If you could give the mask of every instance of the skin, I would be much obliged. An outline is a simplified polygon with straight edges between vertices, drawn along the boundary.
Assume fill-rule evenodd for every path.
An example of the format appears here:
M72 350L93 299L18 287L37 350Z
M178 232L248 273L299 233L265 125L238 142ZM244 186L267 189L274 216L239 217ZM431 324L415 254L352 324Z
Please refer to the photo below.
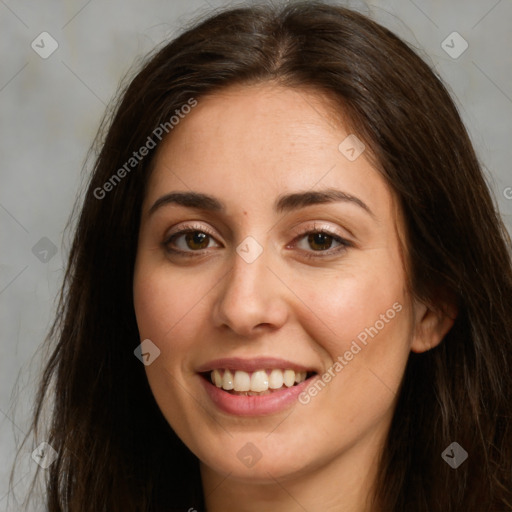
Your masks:
M438 344L454 322L413 299L408 291L399 236L403 236L402 219L391 189L363 152L355 161L349 161L337 148L350 132L343 122L333 120L326 98L313 91L288 89L270 84L231 87L198 100L198 105L176 126L157 154L143 206L134 279L134 303L141 341L149 337L162 353L145 369L153 394L169 424L201 462L202 481L209 512L228 510L236 502L238 511L288 511L311 510L357 512L375 509L368 505L379 457L395 406L397 394L410 351L423 352ZM403 309L378 332L308 404L295 403L283 412L257 417L239 417L222 412L210 401L195 370L200 365L219 357L279 357L316 369L320 375L327 371L364 329L374 325L397 301ZM334 188L360 198L374 214L351 202L335 202L308 206L287 212L276 212L272 205L281 194ZM148 213L155 200L172 191L194 191L209 194L226 204L225 212L213 212L170 204ZM204 250L182 236L169 245L187 252L182 257L166 251L164 241L191 220L196 230L212 234ZM335 240L319 248L302 233L327 230L351 243L342 250ZM264 250L250 265L235 250L247 236L252 236ZM251 469L242 464L236 453L249 441L261 452L261 458Z

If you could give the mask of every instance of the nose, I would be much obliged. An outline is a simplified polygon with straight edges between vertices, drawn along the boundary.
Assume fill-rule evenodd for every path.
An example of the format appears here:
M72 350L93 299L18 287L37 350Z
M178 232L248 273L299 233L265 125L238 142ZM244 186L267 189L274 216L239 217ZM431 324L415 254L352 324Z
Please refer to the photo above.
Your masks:
M254 337L266 330L273 331L284 325L289 313L286 298L286 287L276 276L276 272L269 267L270 259L269 251L265 250L256 260L249 263L237 254L233 254L234 262L232 268L219 285L218 292L213 309L213 322L216 327L230 330L240 336L248 338Z

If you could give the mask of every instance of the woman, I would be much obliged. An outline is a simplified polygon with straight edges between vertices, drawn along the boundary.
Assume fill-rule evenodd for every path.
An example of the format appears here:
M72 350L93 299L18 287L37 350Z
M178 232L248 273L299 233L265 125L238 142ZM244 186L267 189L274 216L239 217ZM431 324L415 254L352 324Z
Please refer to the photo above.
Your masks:
M47 470L47 509L53 511L231 510L470 511L512 511L511 438L512 270L509 239L486 186L469 138L448 92L427 65L393 34L361 15L343 8L309 1L285 6L229 9L197 24L153 55L123 93L108 125L83 204L70 256L59 314L51 334L57 341L43 377L37 403L53 392L55 403L47 441L58 454ZM41 423L41 405L37 406L34 427Z

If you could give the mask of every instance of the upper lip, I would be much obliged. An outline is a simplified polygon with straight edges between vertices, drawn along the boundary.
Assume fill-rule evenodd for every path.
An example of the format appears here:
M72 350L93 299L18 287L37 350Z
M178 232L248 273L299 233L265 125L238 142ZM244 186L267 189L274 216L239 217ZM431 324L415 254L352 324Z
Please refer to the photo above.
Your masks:
M264 369L272 369L276 368L285 369L291 369L296 371L317 372L309 366L306 366L283 359L272 357L262 357L247 359L235 357L230 357L228 358L221 358L213 360L201 365L197 368L197 372L200 373L207 372L216 369L227 369L240 370L248 372L252 372Z

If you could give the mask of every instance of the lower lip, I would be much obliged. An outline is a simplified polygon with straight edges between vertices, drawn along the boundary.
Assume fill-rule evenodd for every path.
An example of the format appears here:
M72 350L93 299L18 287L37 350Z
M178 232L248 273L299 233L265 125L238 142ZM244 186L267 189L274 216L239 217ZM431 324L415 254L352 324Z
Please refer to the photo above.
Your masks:
M229 393L216 386L201 376L199 376L210 398L217 407L228 414L244 416L270 415L284 410L298 400L298 395L311 383L312 377L299 384L273 392L269 394L260 396L255 395L251 396L235 395Z

